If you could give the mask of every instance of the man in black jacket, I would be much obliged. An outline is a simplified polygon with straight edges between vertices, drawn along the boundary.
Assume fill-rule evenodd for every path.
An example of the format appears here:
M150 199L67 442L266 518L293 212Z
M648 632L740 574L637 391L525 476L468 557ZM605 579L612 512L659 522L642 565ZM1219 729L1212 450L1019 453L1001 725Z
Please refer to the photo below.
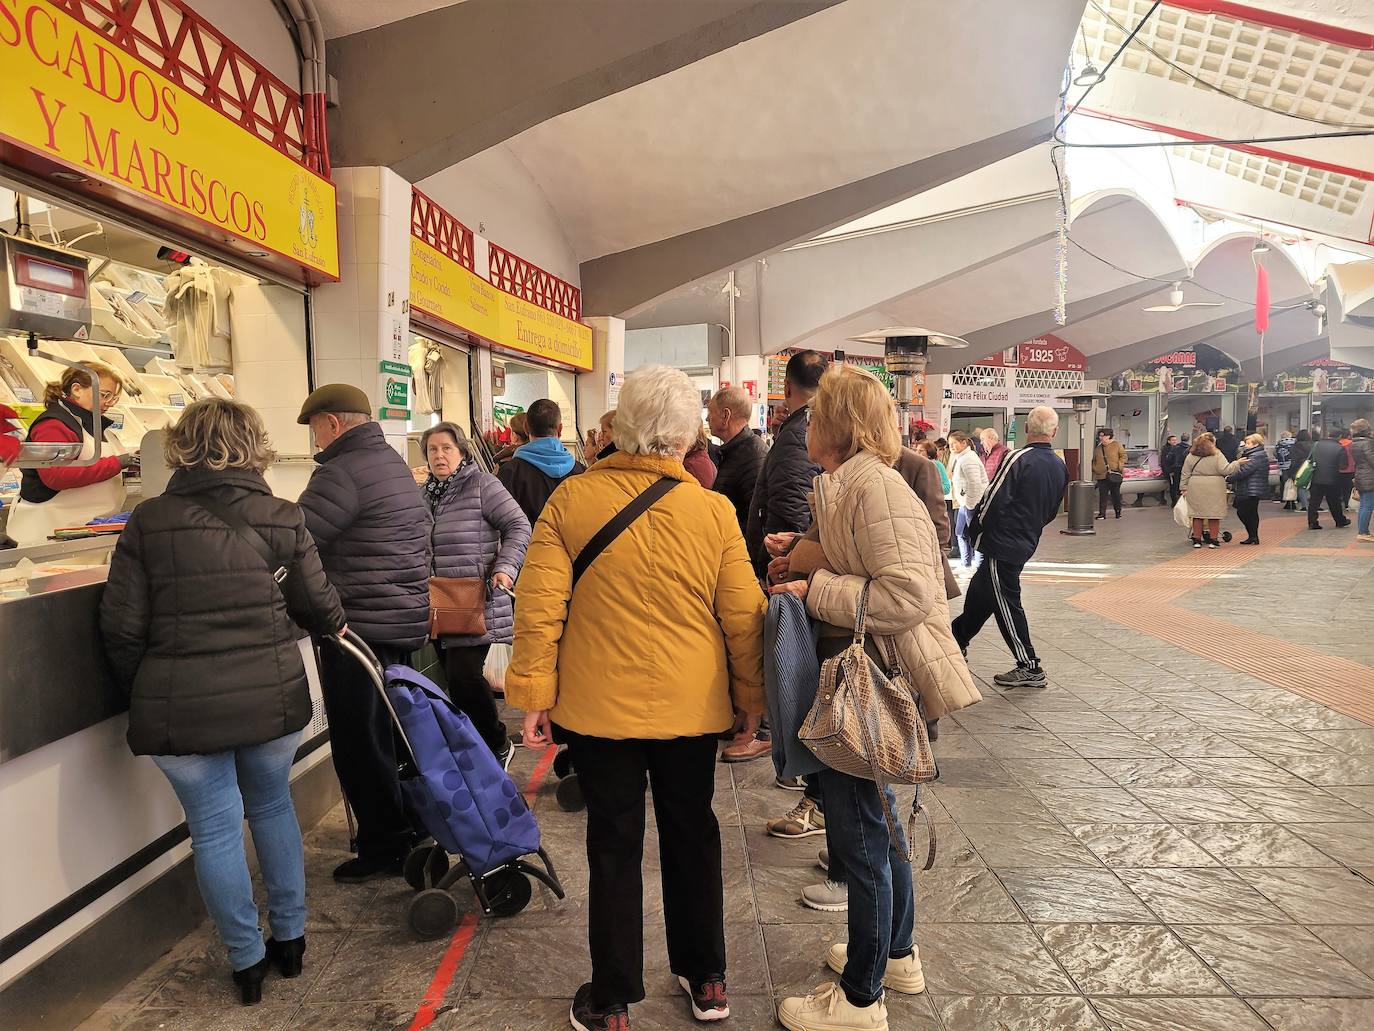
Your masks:
M1345 514L1342 503L1342 487L1340 470L1347 457L1346 451L1339 439L1339 432L1334 430L1328 435L1324 435L1315 427L1312 431L1313 443L1310 457L1315 467L1309 486L1309 498L1307 511L1309 530L1322 529L1318 518L1322 501L1325 500L1337 528L1344 528L1352 522Z
M1181 495L1181 476L1183 464L1188 448L1186 441L1180 442L1178 435L1169 434L1160 454L1161 467L1169 486L1171 504L1176 505Z
M561 411L557 403L548 398L533 402L526 414L530 441L516 450L511 460L500 469L498 477L523 510L533 528L550 496L568 476L581 474L586 469L560 442L563 428Z
M1239 451L1240 440L1236 434L1233 426L1227 425L1216 437L1215 442L1218 449L1226 459L1228 463L1235 461Z
M407 465L371 417L371 404L362 389L340 383L318 388L303 404L298 422L310 425L319 465L298 502L317 545L325 571L341 598L350 628L366 641L384 666L403 663L428 639L428 579L431 567L431 517ZM401 863L416 838L402 804L391 718L365 669L339 648L327 644L320 649L322 691L330 726L332 758L342 787L356 815L358 856L340 865L333 873L339 882L356 883L401 872Z
M750 431L749 422L753 408L752 398L741 387L727 387L717 392L708 404L708 423L711 433L723 442L716 460L717 473L712 489L727 496L734 506L742 534L747 530L751 501L769 449L761 439Z
M756 572L761 578L765 576L770 558L763 540L770 534L789 532L804 533L813 520L807 498L814 479L821 471L808 457L806 437L810 405L827 365L826 359L813 349L793 354L786 367L784 393L788 416L776 432L774 443L762 465L751 502L745 536L747 547Z
M989 617L993 615L1018 665L1010 671L993 677L998 686L1046 687L1047 679L1034 650L1021 598L1020 578L1025 565L1037 549L1042 531L1058 515L1068 480L1066 467L1051 446L1059 425L1055 410L1038 406L1026 417L1027 446L1006 457L974 514L977 527L976 547L985 557L967 588L963 613L953 621L953 634L964 651Z

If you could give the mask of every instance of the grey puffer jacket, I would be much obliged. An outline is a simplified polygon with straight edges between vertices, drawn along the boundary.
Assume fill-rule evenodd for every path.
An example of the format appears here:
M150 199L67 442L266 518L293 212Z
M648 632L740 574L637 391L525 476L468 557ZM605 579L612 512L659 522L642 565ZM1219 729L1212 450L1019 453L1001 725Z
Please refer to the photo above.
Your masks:
M298 500L328 576L343 602L350 628L370 643L408 650L418 649L428 638L429 606L428 581L431 565L431 516L407 464L387 441L378 423L368 423L351 429L314 457L319 467Z
M517 580L531 538L531 528L523 510L500 481L468 460L456 473L434 513L433 544L434 576L462 578L489 578L501 572ZM441 640L446 647L513 643L513 602L507 594L491 590L486 609L487 634L481 637L448 635Z
M1236 460L1228 465L1228 478L1237 499L1270 497L1269 471L1270 459L1267 451L1263 445L1256 445L1244 450Z
M1350 448L1355 460L1355 474L1354 485L1361 493L1374 492L1374 437L1367 432L1354 435Z

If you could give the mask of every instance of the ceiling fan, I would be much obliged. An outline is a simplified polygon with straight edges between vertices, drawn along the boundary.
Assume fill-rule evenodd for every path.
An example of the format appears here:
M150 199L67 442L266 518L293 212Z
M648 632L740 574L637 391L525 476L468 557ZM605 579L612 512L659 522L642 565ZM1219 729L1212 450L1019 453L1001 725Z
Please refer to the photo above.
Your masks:
M1172 284L1169 296L1169 303L1164 305L1157 305L1144 308L1144 312L1176 312L1187 307L1217 307L1224 306L1224 302L1184 302L1183 282L1177 281Z

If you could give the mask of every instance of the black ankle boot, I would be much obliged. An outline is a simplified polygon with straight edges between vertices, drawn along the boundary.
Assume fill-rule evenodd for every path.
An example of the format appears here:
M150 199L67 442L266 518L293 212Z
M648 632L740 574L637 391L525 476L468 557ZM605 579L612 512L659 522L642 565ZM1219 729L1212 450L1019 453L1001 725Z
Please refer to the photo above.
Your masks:
M241 1001L243 1005L254 1005L260 1003L262 996L262 987L269 968L269 958L265 956L259 962L245 969L233 971L232 980L239 987L241 995Z
M267 955L279 972L285 978L295 978L301 974L303 965L303 954L306 948L306 940L304 935L297 938L281 941L269 938L266 943Z

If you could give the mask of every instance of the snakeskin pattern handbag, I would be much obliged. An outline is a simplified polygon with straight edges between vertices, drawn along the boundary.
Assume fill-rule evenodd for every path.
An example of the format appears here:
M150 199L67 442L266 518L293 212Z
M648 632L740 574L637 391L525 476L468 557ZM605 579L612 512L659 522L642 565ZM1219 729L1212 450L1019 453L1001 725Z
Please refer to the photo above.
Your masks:
M888 668L884 670L866 654L866 613L871 582L864 587L857 610L853 642L844 652L822 663L817 697L797 736L829 768L861 779L872 780L878 787L892 842L909 863L913 855L911 842L917 816L924 815L918 791L908 822L906 849L901 848L901 837L885 789L892 784L921 784L936 780L939 774L915 691L910 684L891 638L881 638ZM933 865L936 844L932 827L926 870Z

